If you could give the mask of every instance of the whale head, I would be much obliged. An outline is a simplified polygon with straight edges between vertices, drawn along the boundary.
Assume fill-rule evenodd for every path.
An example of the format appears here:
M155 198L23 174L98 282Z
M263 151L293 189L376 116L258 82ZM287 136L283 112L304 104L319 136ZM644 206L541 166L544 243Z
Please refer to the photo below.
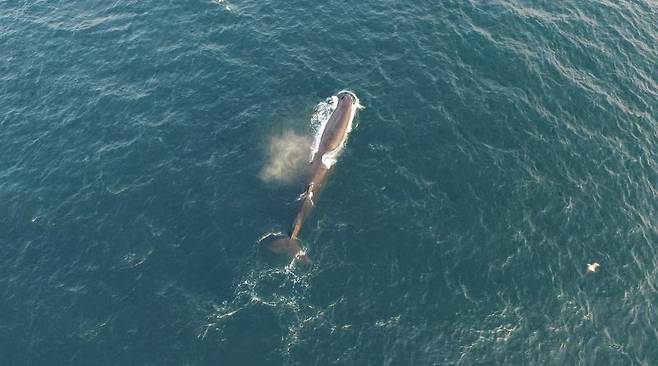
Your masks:
M353 105L355 104L356 100L356 99L353 93L345 91L341 92L337 95L339 104L344 103L349 103Z

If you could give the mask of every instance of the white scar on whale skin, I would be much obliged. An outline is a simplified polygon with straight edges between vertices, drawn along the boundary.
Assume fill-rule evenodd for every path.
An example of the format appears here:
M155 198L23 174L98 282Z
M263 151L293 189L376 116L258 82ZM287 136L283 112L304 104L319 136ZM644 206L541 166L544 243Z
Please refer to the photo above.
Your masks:
M311 147L311 154L309 162L312 162L318 150L321 139L328 120L338 104L338 98L335 94L325 102L320 102L317 106L311 120L313 124L318 126L314 137L314 141ZM355 102L350 115L349 124L344 137L340 144L337 148L322 155L321 161L326 168L329 169L335 164L347 141L349 134L352 129L352 125L356 110L364 108L354 93L347 90L342 90L336 94L348 93L354 98Z

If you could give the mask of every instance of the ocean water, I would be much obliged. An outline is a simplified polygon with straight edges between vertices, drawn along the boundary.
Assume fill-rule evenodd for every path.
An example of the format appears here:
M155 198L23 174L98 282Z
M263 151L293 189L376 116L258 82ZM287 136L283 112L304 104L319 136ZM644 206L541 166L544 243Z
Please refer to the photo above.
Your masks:
M0 365L658 365L658 4L655 0L537 1L510 0L313 2L293 0L158 1L0 0ZM275 183L261 179L272 137L288 130L310 138L315 107L342 89L354 90L364 106L323 194L301 232L301 243L315 263L307 269L260 251L258 241L264 234L289 230L304 179ZM584 274L587 263L601 263L598 273Z

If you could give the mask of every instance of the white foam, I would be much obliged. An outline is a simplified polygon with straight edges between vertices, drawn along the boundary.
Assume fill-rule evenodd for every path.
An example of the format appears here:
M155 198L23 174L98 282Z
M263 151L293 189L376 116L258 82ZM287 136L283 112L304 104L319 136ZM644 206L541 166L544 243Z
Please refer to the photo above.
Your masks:
M311 153L309 161L310 163L313 159L318 150L320 141L325 127L331 115L337 106L338 102L338 98L335 95L326 100L318 103L311 118L311 127L314 132L314 140L311 146Z
M355 102L355 109L365 109L365 106L362 106L359 99L354 92L347 90L341 90L341 91L336 94L338 95L344 93L346 93L350 95L354 98Z
M259 238L257 242L260 243L265 239L271 237L271 236L280 237L284 237L286 236L285 233L278 231L280 232L272 232L265 234Z
M233 6L229 4L226 0L215 0L217 4L222 5L225 9L225 10L229 11L233 10Z

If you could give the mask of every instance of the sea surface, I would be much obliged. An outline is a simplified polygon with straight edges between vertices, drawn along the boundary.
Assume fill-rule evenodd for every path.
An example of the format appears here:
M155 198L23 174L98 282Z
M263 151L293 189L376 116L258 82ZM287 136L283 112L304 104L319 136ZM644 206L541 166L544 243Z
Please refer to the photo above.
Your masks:
M533 1L515 0L417 1L127 0L0 0L0 365L644 365L658 365L658 3L654 0ZM343 88L357 93L363 107L320 200L300 233L301 244L315 263L307 269L264 251L259 241L265 234L289 231L305 181L292 173L287 182L262 179L273 136L312 136L318 107ZM598 272L586 274L586 265L599 262Z

